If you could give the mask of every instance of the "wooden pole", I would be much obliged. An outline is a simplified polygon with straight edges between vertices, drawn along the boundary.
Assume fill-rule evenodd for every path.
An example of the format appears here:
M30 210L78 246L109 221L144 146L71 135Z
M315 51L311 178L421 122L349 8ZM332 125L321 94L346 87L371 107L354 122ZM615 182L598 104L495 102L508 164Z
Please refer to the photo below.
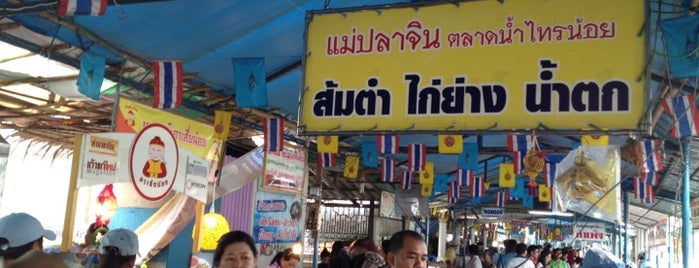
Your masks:
M75 217L75 212L77 204L78 189L77 186L77 179L79 171L83 136L82 134L76 134L74 142L74 148L70 178L68 190L68 195L66 203L66 211L64 221L60 251L65 253L70 251L72 244L72 240L74 231Z

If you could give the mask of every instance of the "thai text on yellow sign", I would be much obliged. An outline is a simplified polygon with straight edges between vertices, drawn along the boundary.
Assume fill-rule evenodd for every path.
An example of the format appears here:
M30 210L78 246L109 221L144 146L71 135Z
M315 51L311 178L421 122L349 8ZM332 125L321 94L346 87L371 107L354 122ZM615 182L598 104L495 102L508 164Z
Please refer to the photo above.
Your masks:
M216 139L213 139L214 135L214 127L198 121L157 109L151 107L125 98L120 98L118 109L116 127L117 132L137 133L146 126L151 123L160 123L168 127L174 136L178 146L182 147L199 156L208 160L218 160L218 151L221 147Z
M629 0L610 1L600 0L581 1L571 0L550 1L538 0L515 1L480 1L420 6L368 9L338 13L319 12L308 16L307 41L300 122L302 131L307 134L350 131L377 132L412 130L432 131L535 128L541 123L552 129L588 129L590 124L611 130L635 129L643 111L645 82L642 78L645 51L643 30L644 12L643 1Z

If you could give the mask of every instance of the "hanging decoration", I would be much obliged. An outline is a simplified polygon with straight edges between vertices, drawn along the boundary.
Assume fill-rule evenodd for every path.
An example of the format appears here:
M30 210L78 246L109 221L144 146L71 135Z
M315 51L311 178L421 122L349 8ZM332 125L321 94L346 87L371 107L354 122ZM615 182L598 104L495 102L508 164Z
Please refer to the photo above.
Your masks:
M202 234L201 241L201 249L208 250L212 250L216 249L217 244L220 237L230 231L229 225L227 221L223 215L216 213L213 203L209 212L205 214L202 218L201 233Z
M523 162L525 169L525 174L531 179L529 187L536 187L536 183L535 179L539 173L543 171L545 164L544 153L540 148L538 144L537 137L534 135L532 135L532 143L531 147L524 158Z

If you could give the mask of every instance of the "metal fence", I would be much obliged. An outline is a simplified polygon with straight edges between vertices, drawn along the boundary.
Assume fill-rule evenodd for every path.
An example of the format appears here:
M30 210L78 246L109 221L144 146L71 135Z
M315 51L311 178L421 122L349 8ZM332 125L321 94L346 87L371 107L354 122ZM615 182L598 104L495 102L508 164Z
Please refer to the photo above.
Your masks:
M325 207L324 209L319 237L323 241L348 240L353 240L359 238L368 236L369 216L369 208L349 207Z

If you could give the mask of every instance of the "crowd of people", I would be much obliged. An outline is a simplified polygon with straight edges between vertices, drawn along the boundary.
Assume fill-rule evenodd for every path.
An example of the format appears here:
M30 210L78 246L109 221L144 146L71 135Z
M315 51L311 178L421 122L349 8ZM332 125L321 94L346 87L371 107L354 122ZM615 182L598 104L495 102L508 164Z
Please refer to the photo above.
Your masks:
M394 233L389 240L382 241L380 247L369 238L361 238L348 243L337 241L333 243L332 251L322 250L319 268L426 268L428 263L428 252L427 245L422 235L414 231L404 230ZM499 252L497 248L484 248L482 243L472 244L459 249L452 245L447 249L445 256L447 268L579 268L583 262L577 251L569 247L559 248L552 248L549 243L543 246L518 243L515 239L504 240L504 252ZM36 218L25 213L13 213L0 219L0 267L15 268L31 267L64 268L68 267L60 258L43 252L43 239L55 240L56 236L53 232L46 230ZM88 248L96 233L102 232L103 234L92 260L84 264L86 268L127 268L134 267L139 251L138 236L133 231L121 228L117 229L98 228L91 226L83 246ZM258 266L258 253L253 237L242 231L232 231L220 237L213 258L214 267L227 268L252 268ZM277 253L266 268L290 268L297 267L302 258L289 248ZM651 266L643 254L639 254L639 268L646 268Z
M427 247L425 241L419 233L407 229L396 233L379 248L371 239L364 238L353 241L348 247L342 242L334 242L332 251L322 254L321 259L325 260L318 267L347 268L384 268L388 267L395 268L427 268ZM243 268L251 268L256 267L258 254L252 237L243 231L233 231L221 237L216 248L213 261L215 267L226 268L236 267ZM295 267L301 259L299 255L293 253L290 249L286 249L275 256L267 268L288 268Z
M347 247L340 243L333 247L333 251L325 253L325 267L352 268L416 267L426 268L428 256L426 242L419 233L407 229L396 233L379 248L370 238L355 240ZM52 268L64 268L68 267L60 258L43 252L43 239L55 240L56 234L48 230L34 217L25 213L13 213L0 219L0 267L13 268L37 267ZM139 250L138 235L129 229L118 228L106 231L101 238L95 257L95 261L86 263L85 268L131 268L135 266ZM253 237L244 231L232 231L220 237L213 258L214 267L223 268L253 268L258 266L258 253ZM289 248L277 253L267 268L295 268L302 259ZM89 247L92 235L87 233L85 247Z
M498 248L484 248L482 243L474 244L467 246L460 250L460 254L456 254L456 247L452 246L447 250L446 259L448 267L453 268L576 268L582 265L583 259L578 255L577 251L569 247L561 248L552 248L550 244L542 245L528 245L523 243L519 243L514 239L504 240L504 252L499 252Z

